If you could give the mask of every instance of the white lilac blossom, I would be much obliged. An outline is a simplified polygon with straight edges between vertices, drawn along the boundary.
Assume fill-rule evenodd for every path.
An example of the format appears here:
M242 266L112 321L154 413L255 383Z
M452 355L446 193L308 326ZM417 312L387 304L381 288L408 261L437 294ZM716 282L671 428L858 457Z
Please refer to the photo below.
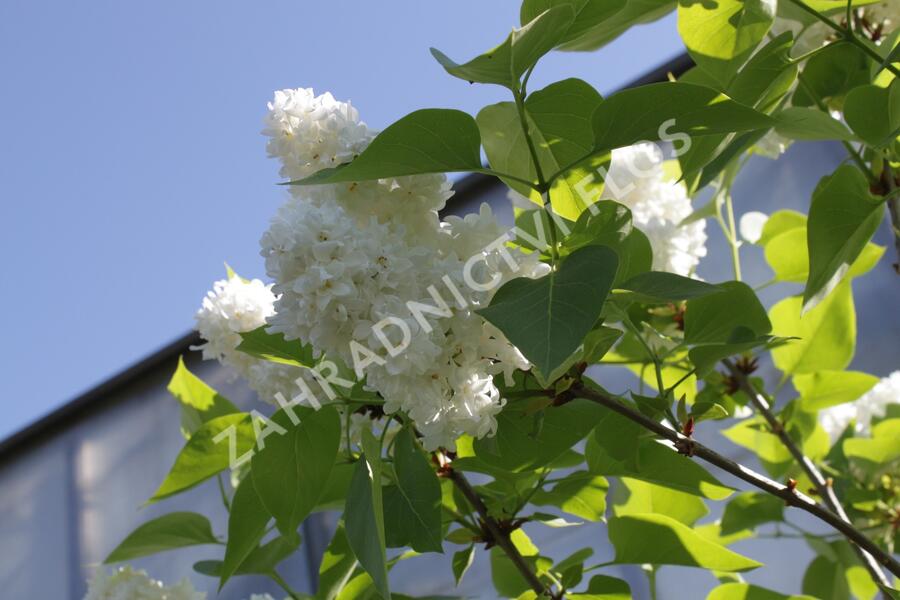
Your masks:
M895 371L888 376L882 379L870 390L857 400L825 409L819 412L819 421L834 443L853 421L854 431L855 435L870 436L873 419L885 417L888 405L900 404L900 371Z
M218 360L230 366L242 374L256 360L251 356L235 350L242 340L240 333L248 332L263 326L267 318L273 315L275 298L270 286L257 279L246 281L236 275L232 275L228 279L216 281L212 290L208 292L195 316L196 329L205 342L194 348L201 350L204 359Z
M336 101L329 92L316 97L312 88L276 91L264 121L263 134L268 137L267 150L270 156L280 160L280 175L290 180L302 179L324 168L335 167L350 161L364 149L377 133L360 120L358 111L348 103ZM445 176L437 174L413 176L311 187L289 186L290 193L314 204L338 203L364 227L373 215L381 222L391 220L405 225L410 235L428 231L438 226L437 213L452 194L451 187Z
M291 186L292 197L278 212L261 241L267 274L274 282L275 314L269 317L270 330L311 345L317 352L351 365L359 365L367 387L383 396L386 414L403 411L414 421L428 448L451 447L463 432L479 437L495 432L497 415L504 403L493 376L531 367L499 331L474 314L474 310L488 304L494 291L506 280L519 276L538 276L546 272L537 258L504 248L504 231L485 204L477 214L441 221L437 214L452 192L444 175L423 175L366 182L320 186ZM321 138L322 147L364 149L372 137L370 130L360 127L356 112L327 96L322 101L306 99L309 104L330 106L320 113L334 126L303 125ZM314 147L302 143L270 144L270 153L282 160L282 174L315 173ZM281 122L280 100L291 93L276 94L267 122ZM352 159L352 153L334 154L338 163ZM280 135L278 128L266 128L270 137ZM331 117L335 114L353 116L343 121ZM306 111L305 118L313 120L316 111ZM493 286L468 285L493 282Z
M767 214L757 211L750 211L741 216L739 223L739 228L740 236L749 243L754 244L761 238L764 227L769 218Z
M206 600L206 593L196 591L188 580L184 579L173 586L167 587L161 582L150 578L144 570L135 570L128 566L124 566L110 572L100 568L89 583L89 587L84 600Z
M276 298L270 286L258 279L246 280L233 274L228 279L216 281L212 290L208 292L195 316L196 329L205 342L193 348L202 351L204 360L216 360L244 379L263 401L274 404L279 393L288 401L302 392L296 381L301 376L312 390L318 389L315 379L306 369L256 358L236 349L242 340L240 333L247 333L265 325L267 319L275 314L274 305Z
M684 185L676 182L666 176L662 152L655 144L644 143L614 150L605 186L604 197L614 199L631 209L635 226L646 234L650 241L653 251L653 268L685 276L692 275L701 258L706 255L705 221L701 219L682 226L682 221L692 213L692 206Z
M754 144L752 151L755 154L774 160L778 159L781 155L785 153L792 143L792 140L780 134L773 128Z
M269 103L263 133L268 137L267 150L270 156L281 159L281 176L292 180L304 178L323 168L334 167L349 161L360 152L374 135L360 119L357 110L348 103L337 102L329 92L316 97L312 88L279 90L275 92L273 101Z

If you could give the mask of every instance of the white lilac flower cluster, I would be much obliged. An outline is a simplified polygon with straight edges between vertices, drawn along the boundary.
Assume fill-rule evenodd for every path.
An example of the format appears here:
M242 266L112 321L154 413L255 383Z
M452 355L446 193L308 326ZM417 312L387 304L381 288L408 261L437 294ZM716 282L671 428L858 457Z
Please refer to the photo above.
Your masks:
M465 433L478 437L492 434L503 402L493 376L531 366L500 332L472 312L487 303L501 283L515 276L536 276L544 272L536 259L505 249L504 230L485 204L479 213L441 221L438 214L451 194L449 183L443 175L424 175L326 186L291 186L292 197L278 212L261 241L268 276L274 280L275 314L269 317L270 330L311 345L318 352L359 368L369 388L383 396L387 415L402 410L414 421L428 448L453 447L457 437ZM270 137L269 152L281 160L281 173L292 177L349 160L375 137L347 104L303 90L277 93L271 106L264 133ZM315 132L315 141L297 139L296 131ZM322 149L329 149L324 163Z
M838 439L850 424L854 422L854 433L863 436L870 436L873 419L884 417L888 406L894 404L900 404L900 371L895 371L888 376L880 380L872 389L855 401L828 408L819 412L819 421L833 442Z
M206 600L207 596L206 592L197 592L187 579L183 579L177 584L173 586L166 586L163 582L152 579L144 570L135 570L129 566L124 566L109 572L99 568L89 583L89 588L84 600ZM275 600L270 594L252 594L248 600Z
M705 221L701 219L684 225L680 223L694 211L685 186L666 176L662 151L654 144L643 143L614 150L604 189L604 197L618 201L632 210L634 225L648 236L653 252L653 268L685 276L692 275L702 257L706 256L706 244Z
M206 600L206 593L196 591L188 580L184 579L174 586L168 587L161 582L150 578L144 570L135 570L127 565L110 572L101 569L96 572L89 584L89 588L84 600Z
M256 358L236 349L242 340L240 334L252 331L266 324L266 319L275 314L274 304L276 299L271 287L258 279L246 280L231 273L228 279L216 281L212 289L203 300L201 307L195 315L195 327L205 342L193 348L202 351L204 359L217 360L243 379L265 401L275 404L277 393L288 399L298 393L297 377L303 377L311 387L315 379L303 369L297 367Z

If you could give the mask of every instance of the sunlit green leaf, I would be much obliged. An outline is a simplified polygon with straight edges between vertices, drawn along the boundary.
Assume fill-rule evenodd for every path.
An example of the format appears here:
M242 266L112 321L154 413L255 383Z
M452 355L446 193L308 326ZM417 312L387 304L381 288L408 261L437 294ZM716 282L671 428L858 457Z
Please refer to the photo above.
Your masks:
M302 344L299 340L286 341L282 333L270 333L266 331L266 326L262 326L254 330L240 333L242 340L236 349L243 352L262 359L284 364L302 367L311 367L315 365L312 346Z
M459 585L466 573L473 563L476 549L474 544L465 549L455 553L452 560L452 568L456 584Z
M825 300L801 317L802 301L801 297L789 297L777 303L770 312L774 335L800 338L773 350L772 355L775 366L787 374L811 373L823 370L842 370L849 364L855 351L856 335L856 318L851 288L848 280L838 285Z
M854 371L834 371L824 370L815 373L795 375L793 379L794 386L800 395L800 406L807 411L815 411L855 400L871 389L878 382L878 378L866 373Z
M181 403L181 418L182 430L186 438L190 437L202 424L214 418L225 415L240 412L237 407L198 377L188 370L181 355L176 369L166 389Z
M577 51L591 51L606 45L633 26L658 20L674 10L676 5L675 0L627 0L626 6L608 18L588 29L578 38L563 44L562 49ZM607 0L594 0L594 4L603 4Z
M249 460L255 441L255 434L250 414L236 413L214 418L206 422L193 434L177 457L168 475L154 494L150 501L156 501L174 495L191 488L227 468L243 461Z
M836 140L855 141L856 137L843 123L833 118L828 114L818 109L802 107L789 107L774 115L777 121L776 130L780 135L791 139L809 141Z
M581 212L601 194L603 187L603 177L598 167L609 159L599 154L577 165L579 161L592 153L593 141L591 118L595 109L602 101L600 94L585 82L577 79L568 79L552 84L529 95L524 104L525 117L543 175L545 179L567 167L574 167L555 181L549 192L549 198L556 214L574 221ZM511 102L503 102L485 107L478 113L477 120L487 156L492 169L537 183L537 175L516 105ZM539 205L542 201L539 194L520 182L505 180L506 184L525 196L529 196Z
M680 0L678 11L678 30L691 56L700 67L724 85L728 83L740 67L750 56L769 30L775 17L776 2L769 0L721 0L709 3Z
M705 600L817 600L811 596L801 595L786 595L753 585L745 583L732 582L723 584L711 591Z
M616 550L615 561L621 564L636 564L675 565L690 566L729 572L750 570L762 566L761 563L733 552L724 547L709 541L685 525L667 516L658 514L633 514L610 519L608 528L610 540Z
M698 464L685 456L678 454L675 450L652 439L642 438L640 426L608 410L589 438L585 448L585 456L592 473L607 476L625 476L696 495L718 500L728 497L733 490L725 486Z
M131 560L169 550L188 546L220 543L213 534L208 519L202 515L191 512L173 512L151 520L141 525L126 537L107 557L103 563L111 563Z
M334 464L340 442L341 424L337 411L333 407L327 406L317 411L309 409L298 411L300 417L298 425L293 423L286 408L273 415L271 422L278 425L282 430L273 432L260 441L260 449L252 460L251 474L254 487L268 513L274 517L279 529L286 534L292 533L314 508L326 486Z
M772 326L761 303L752 289L745 283L735 281L719 284L720 292L688 300L684 319L685 341L690 344L746 342L748 338L755 338L770 333Z
M606 497L609 487L608 481L604 477L583 471L577 471L568 475L549 489L538 489L532 497L532 503L539 506L555 506L563 511L589 521L599 521L604 519L606 506Z
M872 426L871 438L848 438L843 443L843 450L845 455L852 458L863 459L876 465L884 465L900 457L900 419L895 418L882 421Z
M434 47L430 50L432 54L448 73L469 82L498 84L513 90L518 89L520 78L544 55L560 42L575 18L573 7L566 4L560 4L540 13L520 28L513 30L503 43L489 51L463 64L456 63Z
M347 540L344 528L343 522L339 522L330 543L323 556L319 571L318 587L316 597L321 600L334 600L350 579L357 564L358 564Z
M732 498L726 506L721 521L721 535L729 535L747 529L753 529L762 524L782 520L785 506L784 502L778 497L763 493L753 492L744 492Z
M590 579L586 592L578 593L570 593L566 594L567 598L575 600L630 600L633 598L629 584L623 580L604 575L596 575Z
M868 181L861 171L853 165L844 165L821 181L814 192L808 220L809 276L804 293L804 312L814 307L834 289L849 271L851 266L871 239L882 219L884 211L883 204L870 194Z
M623 477L619 480L623 484L614 491L613 512L616 516L656 513L670 517L686 525L690 526L709 512L702 498L695 495L632 478Z
M471 116L461 111L449 109L422 109L405 116L380 133L356 159L349 163L335 168L324 169L302 180L290 182L299 185L313 185L329 183L350 182L427 173L439 173L477 171L482 168L480 149L481 142L477 124Z
M597 151L627 146L640 141L654 141L675 133L697 136L755 130L772 126L775 122L769 117L730 99L709 88L690 84L673 82L646 85L621 91L607 98L596 110L593 117L594 146Z
M232 499L229 513L228 526L228 537L224 559L220 569L220 590L231 576L238 572L248 557L259 544L265 535L267 526L271 518L261 501L254 487L251 477L246 477L237 488Z
M557 43L561 45L576 41L596 28L607 22L626 6L628 0L524 0L520 10L520 21L524 26L545 11L553 7L568 5L573 9L574 19L563 36Z

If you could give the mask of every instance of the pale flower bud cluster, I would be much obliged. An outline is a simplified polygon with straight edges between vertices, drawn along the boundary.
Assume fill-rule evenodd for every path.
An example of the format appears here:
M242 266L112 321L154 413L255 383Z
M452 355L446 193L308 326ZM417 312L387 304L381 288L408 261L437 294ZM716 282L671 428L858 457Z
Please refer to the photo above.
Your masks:
M873 419L885 417L888 406L895 404L900 404L900 371L894 371L888 376L882 379L870 390L858 399L852 402L830 407L819 412L819 421L833 442L838 439L850 424L854 422L854 434L862 436L870 436Z
M89 583L89 588L84 600L205 600L207 596L205 592L197 592L188 580L184 579L175 585L170 587L165 586L162 582L150 578L144 570L135 570L128 566L124 566L110 572L99 569Z
M701 219L684 225L680 223L694 212L685 185L674 181L665 174L663 153L655 144L643 143L614 150L607 176L604 197L614 200L628 207L632 212L634 225L648 236L653 252L653 269L689 277L693 274L701 258L706 255L706 245L705 221Z
M880 0L874 3L857 8L857 15L854 20L855 34L865 36L868 32L875 44L881 44L900 24L900 4L895 0ZM774 22L770 32L773 37L788 31L793 32L795 39L794 47L792 52L793 56L800 56L828 43L839 39L839 34L823 22L816 21L807 25L795 20L778 17ZM843 13L833 14L829 17L841 26L846 26L846 19ZM877 35L870 35L877 31Z
M451 447L462 432L480 437L495 432L495 416L504 404L493 377L531 366L498 332L472 311L488 304L495 290L509 278L543 274L536 257L528 257L505 248L505 232L486 205L476 214L441 221L437 215L451 192L444 175L423 175L367 182L291 188L292 197L278 212L260 242L268 276L274 280L275 314L269 317L270 330L311 345L317 352L349 364L384 401L385 413L404 411L414 422L428 448ZM282 161L282 173L314 173L318 146L363 149L373 136L349 107L324 94L309 101L322 110L303 113L313 122L316 113L329 120L329 126L304 125L324 140L317 146L270 144L270 152ZM267 123L280 118L282 99L296 96L295 92L277 93ZM345 122L331 117L351 115Z

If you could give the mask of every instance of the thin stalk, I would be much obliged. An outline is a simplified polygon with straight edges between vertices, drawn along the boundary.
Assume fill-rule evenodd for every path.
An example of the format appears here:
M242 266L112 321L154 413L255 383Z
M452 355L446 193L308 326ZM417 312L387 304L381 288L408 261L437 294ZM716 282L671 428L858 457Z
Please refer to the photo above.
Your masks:
M857 529L830 510L820 505L811 498L791 487L783 485L724 456L696 441L648 417L636 410L596 390L577 385L571 389L577 396L597 403L640 425L659 436L681 446L690 448L690 456L698 458L715 466L762 491L782 499L786 504L804 511L816 517L844 535L847 539L865 550L896 576L900 577L900 563Z
M900 77L900 71L891 64L884 64L884 58L857 37L851 30L836 23L828 17L820 13L800 0L788 0L793 4L811 15L835 31L841 34L842 37L859 48L878 64L888 70L896 76Z
M301 600L301 595L290 587L284 579L273 569L268 575L273 581L277 584L294 600Z
M514 91L513 94L521 128L523 132L532 162L534 166L539 186L543 188L546 182L538 158L536 147L530 133L530 128L527 119L524 103L524 96L521 91Z
M344 429L346 446L347 459L352 462L355 458L352 451L351 432L350 434L352 418L352 413L349 406L345 410L345 425Z
M488 168L474 169L472 172L488 175L503 179L507 179L513 181L524 184L537 191L540 191L535 182L510 174L493 170Z
M513 543L509 535L503 532L496 521L489 513L487 507L461 471L450 469L447 475L471 505L478 513L492 537L495 544L502 549L535 593L539 596L553 596L537 575L521 554Z
M544 207L548 212L552 211L549 188L541 166L534 141L531 134L524 103L525 99L524 83L520 90L513 90L514 98L520 125L526 142L538 182L537 189L541 195ZM557 264L559 257L559 253L555 222L552 215L548 215L552 263Z
M442 508L453 517L453 521L461 525L470 531L481 536L482 531L475 525L468 521L466 517L460 513L445 506Z
M791 62L795 64L799 64L809 59L828 48L830 44L825 44L807 52L797 57L790 59ZM799 39L803 32L801 31L795 39ZM774 38L770 36L770 39L774 39Z
M895 265L895 269L900 275L900 197L894 181L894 175L889 162L886 158L884 166L888 187L888 193L886 197L891 223L894 240L898 261Z
M583 571L585 573L611 566L620 564L613 560L607 562L601 563L584 568Z
M749 398L755 409L767 422L773 434L775 434L813 484L818 495L829 509L843 522L851 524L848 516L832 487L813 462L804 453L790 436L783 425L774 414L767 398L753 387L745 374L727 359L722 361L732 377ZM861 560L875 582L885 588L890 584L874 556L857 544L856 548Z
M539 477L538 481L535 484L519 502L517 507L513 514L514 517L522 510L524 509L538 490L542 489L551 471L550 469L546 469Z
M731 248L731 252L732 262L735 280L742 281L739 250L740 245L740 241L737 236L737 230L735 222L732 198L730 193L725 193L725 202L726 212L728 219L729 241Z
M228 512L232 511L231 510L231 505L225 490L221 474L217 474L217 479L218 487L222 503Z
M646 353L651 360L654 366L657 385L657 396L660 398L665 398L668 392L664 383L662 372L662 364L657 354L649 345L643 337L637 326L633 324L627 315L623 315L622 321L626 328L630 330L635 336L643 347ZM668 406L666 409L666 416L673 428L678 428L679 424L677 419ZM641 376L641 381L643 382L644 371L642 369Z
M674 392L677 387L683 383L690 377L696 373L697 369L693 368L680 378L678 381L668 388L667 392Z

